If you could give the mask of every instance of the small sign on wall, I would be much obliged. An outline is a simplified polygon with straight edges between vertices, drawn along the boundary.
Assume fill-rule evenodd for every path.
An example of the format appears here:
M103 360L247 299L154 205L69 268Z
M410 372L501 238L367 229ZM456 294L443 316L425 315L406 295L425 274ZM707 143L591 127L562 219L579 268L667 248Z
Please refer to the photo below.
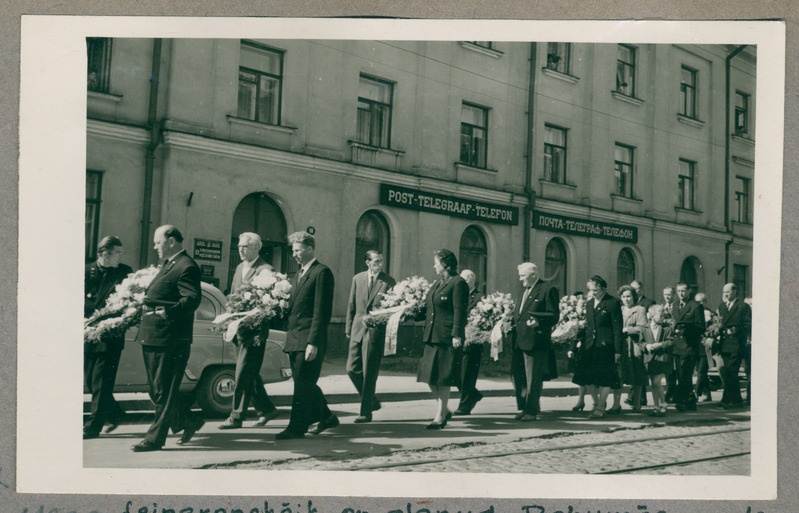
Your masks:
M203 278L214 277L215 273L215 267L212 265L200 265L202 272L202 276Z
M223 242L221 241L202 239L194 239L194 246L193 257L197 259L217 261L221 262L222 258L222 252Z

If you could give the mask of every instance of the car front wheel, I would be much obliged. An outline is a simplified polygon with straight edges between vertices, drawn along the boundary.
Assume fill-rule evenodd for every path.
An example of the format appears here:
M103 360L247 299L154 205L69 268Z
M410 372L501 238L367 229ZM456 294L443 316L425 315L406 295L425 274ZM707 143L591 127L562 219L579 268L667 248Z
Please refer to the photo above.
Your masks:
M230 367L219 367L206 370L197 388L197 400L204 413L209 416L228 416L231 410L235 386L234 369Z

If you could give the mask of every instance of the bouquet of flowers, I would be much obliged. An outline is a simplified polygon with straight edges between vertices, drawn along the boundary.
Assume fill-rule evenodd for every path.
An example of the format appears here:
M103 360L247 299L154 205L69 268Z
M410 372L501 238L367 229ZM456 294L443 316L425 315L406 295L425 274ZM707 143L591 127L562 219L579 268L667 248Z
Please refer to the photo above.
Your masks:
M705 308L704 312L704 316L706 327L703 337L703 344L709 355L716 351L717 347L715 347L718 342L720 333L720 325L721 319L717 312Z
M502 337L512 329L512 321L515 303L510 294L496 292L482 298L469 314L466 329L466 335L465 346L481 344L486 342L490 343L490 353L493 359L497 360L502 349Z
M250 283L244 285L229 295L225 313L215 317L213 330L217 332L223 332L225 341L232 341L238 334L240 342L258 345L262 342L256 337L271 319L283 316L288 308L288 302L292 286L285 274L264 270L254 276Z
M363 320L367 327L375 327L387 324L392 315L402 311L401 320L412 318L418 313L430 287L430 283L424 277L412 276L397 283L386 292L376 310L374 310Z
M562 297L559 303L559 320L553 330L551 337L552 342L556 343L565 344L580 338L581 332L585 329L586 321L585 317L586 313L585 299L583 296L567 295Z
M88 343L99 343L105 338L111 338L123 336L128 329L140 322L142 308L146 290L159 271L157 267L151 266L130 274L120 283L116 286L114 292L109 296L105 306L84 321L84 341Z

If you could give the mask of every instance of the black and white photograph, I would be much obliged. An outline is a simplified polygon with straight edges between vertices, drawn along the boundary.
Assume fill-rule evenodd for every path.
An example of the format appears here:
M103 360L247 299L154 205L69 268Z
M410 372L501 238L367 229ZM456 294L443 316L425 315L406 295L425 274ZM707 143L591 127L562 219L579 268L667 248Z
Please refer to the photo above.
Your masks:
M59 249L59 268L43 270L20 251L18 418L18 487L48 493L495 497L715 499L774 499L777 491L777 374L783 136L784 28L779 22L584 22L183 18L173 19L28 17L23 20L21 125L20 230L47 231ZM64 57L53 64L63 95L48 96L52 83L34 80L37 68L56 48ZM66 306L44 318L42 296ZM83 293L83 314L74 298Z

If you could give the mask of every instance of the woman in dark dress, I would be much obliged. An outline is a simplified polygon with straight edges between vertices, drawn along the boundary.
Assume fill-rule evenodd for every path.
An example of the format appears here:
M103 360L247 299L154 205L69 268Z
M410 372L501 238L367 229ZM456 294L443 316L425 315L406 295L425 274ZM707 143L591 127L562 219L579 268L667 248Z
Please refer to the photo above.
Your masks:
M465 335L465 328L467 320L469 292L467 283L457 274L457 259L453 253L445 248L434 253L434 268L439 278L432 283L424 304L417 319L425 319L423 340L425 345L418 372L417 381L427 383L430 387L437 402L435 417L426 429L443 429L451 416L448 406L451 385L457 384L456 359L456 350L462 346Z

